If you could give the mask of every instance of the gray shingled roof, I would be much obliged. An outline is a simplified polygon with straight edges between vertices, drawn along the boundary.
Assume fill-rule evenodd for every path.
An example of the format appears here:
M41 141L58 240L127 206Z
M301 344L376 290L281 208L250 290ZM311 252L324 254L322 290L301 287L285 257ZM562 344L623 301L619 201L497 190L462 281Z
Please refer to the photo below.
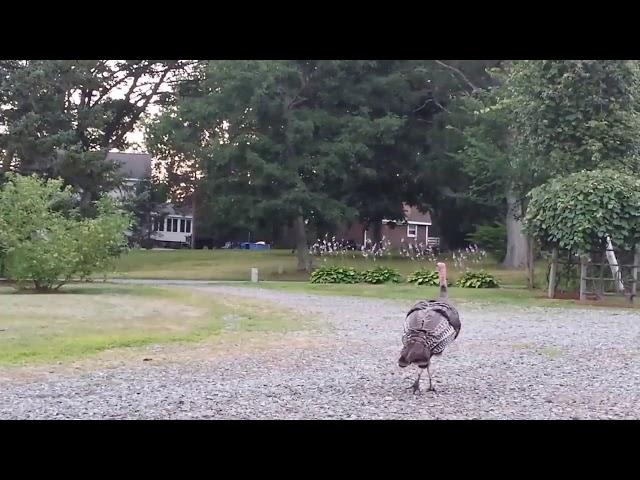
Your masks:
M126 178L133 178L137 179L150 178L151 174L151 169L152 159L150 155L146 153L134 153L108 152L106 159L118 162L120 165L120 173Z

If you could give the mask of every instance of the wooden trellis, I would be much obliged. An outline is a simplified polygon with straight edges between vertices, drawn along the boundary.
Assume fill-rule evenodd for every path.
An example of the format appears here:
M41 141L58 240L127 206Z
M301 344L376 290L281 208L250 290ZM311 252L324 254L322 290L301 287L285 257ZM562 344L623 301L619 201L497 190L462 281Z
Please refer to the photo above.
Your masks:
M580 255L579 265L580 273L579 300L586 300L590 297L600 299L608 295L626 296L632 304L635 300L637 291L638 275L640 267L640 245L636 245L631 263L623 261L612 264L608 262L603 252L593 252L589 255ZM574 264L569 260L559 260L558 249L553 249L549 275L548 298L555 298L558 281L558 265L568 265L570 269ZM617 258L630 257L628 253L620 252ZM614 276L612 266L617 271Z

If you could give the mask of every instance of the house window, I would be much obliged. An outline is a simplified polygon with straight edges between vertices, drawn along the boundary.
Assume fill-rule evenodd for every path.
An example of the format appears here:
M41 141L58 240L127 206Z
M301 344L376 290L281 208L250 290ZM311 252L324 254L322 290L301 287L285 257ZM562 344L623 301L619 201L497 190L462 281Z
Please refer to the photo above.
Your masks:
M180 232L184 233L185 231L185 219L181 219L180 222Z
M161 230L161 232L165 230L165 222L164 218L159 218L157 217L153 219L153 231L157 232Z
M174 218L170 218L168 219L167 220L167 231L170 232L178 232L178 219Z
M414 238L417 236L417 225L413 224L408 224L407 227L407 237Z
M192 220L188 219L186 221L186 233L191 233L191 221Z

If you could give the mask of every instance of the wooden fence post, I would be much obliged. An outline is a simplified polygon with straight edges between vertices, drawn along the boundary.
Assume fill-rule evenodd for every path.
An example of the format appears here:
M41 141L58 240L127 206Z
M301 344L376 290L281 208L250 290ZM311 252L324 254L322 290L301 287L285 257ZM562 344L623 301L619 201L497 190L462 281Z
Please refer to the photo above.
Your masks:
M586 254L582 253L580 256L580 301L586 300L586 289L587 281L586 283L587 272L588 258Z
M556 278L557 274L558 252L558 247L552 249L552 260L549 277L548 298L554 298L555 296Z

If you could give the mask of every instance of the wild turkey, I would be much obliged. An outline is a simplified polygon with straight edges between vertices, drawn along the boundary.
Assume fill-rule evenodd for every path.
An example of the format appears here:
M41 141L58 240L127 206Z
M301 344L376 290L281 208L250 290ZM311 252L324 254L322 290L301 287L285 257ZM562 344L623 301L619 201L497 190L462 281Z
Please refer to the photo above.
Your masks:
M459 313L448 301L448 296L446 272L446 266L443 262L437 264L439 276L440 294L438 300L421 301L415 304L409 311L406 317L404 327L404 333L402 338L403 346L398 363L401 368L414 364L418 366L420 370L417 378L411 387L414 393L420 393L420 378L424 370L427 370L429 377L429 391L435 391L429 369L432 357L441 355L445 348L455 340L459 334L461 327Z

